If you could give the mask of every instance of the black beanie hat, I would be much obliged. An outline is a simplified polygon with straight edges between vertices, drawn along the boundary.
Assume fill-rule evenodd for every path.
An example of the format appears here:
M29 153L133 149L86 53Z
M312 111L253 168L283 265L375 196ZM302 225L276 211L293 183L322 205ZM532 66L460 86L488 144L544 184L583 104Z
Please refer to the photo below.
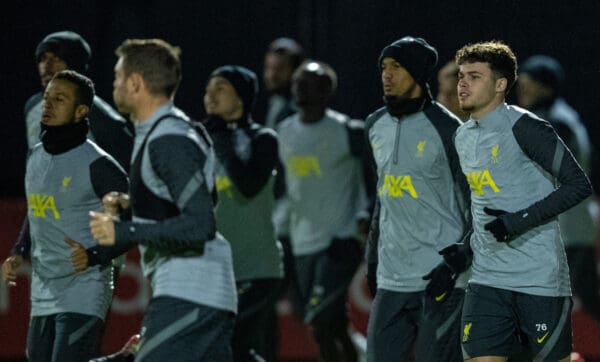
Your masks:
M248 114L252 111L255 100L258 93L258 82L256 74L250 70L244 67L235 65L226 65L215 69L210 75L208 79L219 76L225 78L230 82L240 99L242 100L244 109L244 115Z
M378 61L378 64L381 69L383 58L390 57L397 61L400 65L406 69L416 82L423 87L429 80L438 61L438 54L435 48L430 45L422 38L415 38L410 36L406 36L385 47L382 51Z
M549 56L543 55L534 55L524 61L520 67L519 72L528 74L531 78L556 91L561 87L565 77L564 70L560 63L555 59Z
M38 45L35 52L36 60L39 62L43 54L47 52L51 52L55 54L67 64L68 68L80 72L85 72L87 69L89 61L91 57L91 49L88 43L77 33L70 31L62 31L48 34Z

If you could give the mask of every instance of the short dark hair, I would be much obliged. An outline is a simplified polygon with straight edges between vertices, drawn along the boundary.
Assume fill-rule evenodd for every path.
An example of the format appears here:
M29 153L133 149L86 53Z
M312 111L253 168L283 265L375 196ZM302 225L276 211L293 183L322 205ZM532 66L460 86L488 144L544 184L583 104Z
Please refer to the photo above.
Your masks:
M180 57L181 52L180 48L172 45L161 39L126 39L115 51L116 55L123 58L123 67L126 77L135 72L140 73L145 82L149 92L154 95L163 95L169 97L173 96L179 86L182 76Z
M313 74L317 76L322 80L326 82L329 92L332 96L336 92L338 83L337 75L335 71L329 64L319 61L309 59L305 61L298 67L294 73L294 76L298 76L302 73L309 73Z
M305 54L304 50L300 44L293 39L284 37L273 40L269 46L267 53L273 53L278 55L287 56L293 69L296 69L305 59Z
M72 83L76 86L75 91L75 106L81 105L85 105L91 108L93 103L93 99L95 94L94 84L89 78L75 71L71 70L64 70L57 73L53 76L52 80L65 80Z
M501 41L494 40L492 41L475 43L466 45L457 51L455 56L455 60L458 65L466 63L484 62L489 64L492 71L498 76L506 78L508 82L506 92L507 93L515 82L517 75L517 59L510 47Z

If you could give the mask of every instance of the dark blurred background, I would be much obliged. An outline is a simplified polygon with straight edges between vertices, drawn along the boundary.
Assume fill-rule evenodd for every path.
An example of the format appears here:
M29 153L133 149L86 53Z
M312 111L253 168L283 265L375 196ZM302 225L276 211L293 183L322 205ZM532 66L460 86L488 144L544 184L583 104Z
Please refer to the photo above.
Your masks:
M482 2L412 0L393 1L291 0L263 1L154 1L114 0L47 1L7 0L3 4L0 36L2 47L0 100L3 112L0 130L0 161L4 170L0 174L1 196L21 196L23 192L23 175L26 144L22 107L27 98L39 90L39 79L34 58L34 48L47 33L62 30L72 30L81 34L91 44L93 56L88 74L96 83L97 93L112 104L113 67L115 62L114 50L124 39L134 37L159 37L181 47L184 77L176 99L177 104L195 118L202 118L202 95L206 78L214 67L229 63L242 64L261 74L263 57L268 43L276 37L287 36L297 39L312 57L330 63L339 75L339 91L333 107L354 117L363 119L382 104L377 59L383 46L404 35L422 36L438 49L441 67L465 43L498 38L508 43L521 61L532 54L545 53L556 57L566 69L567 79L564 93L568 102L579 111L589 130L596 147L600 146L600 127L597 120L600 109L598 86L600 82L600 52L598 45L600 38L600 1L540 1L490 0Z

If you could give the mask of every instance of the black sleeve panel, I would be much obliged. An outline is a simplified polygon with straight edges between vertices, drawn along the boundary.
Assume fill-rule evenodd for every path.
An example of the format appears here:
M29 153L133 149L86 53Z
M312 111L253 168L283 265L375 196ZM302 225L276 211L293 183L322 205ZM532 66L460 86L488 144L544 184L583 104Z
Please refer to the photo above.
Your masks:
M210 134L214 142L215 153L219 160L224 166L228 175L233 183L244 196L250 198L255 196L264 188L277 166L278 158L278 148L276 136L272 131L265 129L243 129L251 139L251 153L247 159L243 160L236 154L234 140L234 133L228 130L224 130Z
M364 129L365 145L366 152L365 153L368 165L368 169L372 170L373 180L372 185L368 191L372 195L374 195L374 203L371 220L371 223L366 245L366 262L369 264L374 264L378 263L378 254L379 224L380 206L377 194L377 185L378 179L377 168L369 138L369 132L377 120L378 120L385 114L386 110L385 108L381 108L369 116L366 120Z
M470 189L466 177L462 171L454 140L457 128L461 125L461 121L456 117L450 114L440 107L434 102L431 106L427 107L424 112L437 131L442 141L448 164L455 186L455 194L457 201L463 212L463 216L465 224L464 235L456 242L461 243L468 242L468 235L470 235L472 227L472 219L470 211L470 206L471 202L470 195Z
M115 224L117 243L133 241L146 245L168 250L177 250L188 247L196 250L201 249L205 242L214 238L216 231L216 225L213 210L213 201L202 172L206 158L194 141L184 136L174 135L167 135L156 138L147 144L151 165L157 176L163 181L180 212L177 216L149 224L122 222Z
M378 250L379 228L379 223L380 205L379 200L377 197L375 203L372 214L370 229L367 238L366 242L365 257L367 264L378 264Z
M20 232L14 245L11 251L11 255L20 255L25 259L29 259L30 257L31 243L30 230L29 226L28 217L26 216L23 222Z
M125 243L119 243L113 246L103 246L99 245L86 249L88 257L88 266L100 265L105 266L110 265L112 260L113 259L127 252L135 243L131 242Z
M100 200L109 192L114 191L128 193L128 181L127 176L121 167L104 155L90 164L90 176L93 188L95 193ZM98 265L106 265L110 264L111 260L126 252L134 244L130 242L112 246L95 246L86 250L88 255L88 262L89 266Z
M514 137L522 150L530 159L538 164L546 171L556 177L559 183L559 187L541 200L520 211L506 214L501 216L511 236L520 234L531 228L538 226L557 216L590 196L592 192L590 182L571 153L548 122L524 114L515 124L512 129Z
M555 130L557 134L564 143L567 148L571 151L576 160L581 160L581 151L580 146L577 141L577 138L574 132L567 124L559 123L551 124Z
M92 186L96 195L97 195L100 200L108 193L112 191L127 193L128 191L128 181L127 176L123 169L108 158L108 157L104 156L98 158L90 164L90 175Z
M124 119L106 103L97 97L94 97L94 103L89 114L90 124L90 130L94 138L95 143L117 160L121 167L128 173L130 165L130 159L133 148L133 143L134 129L132 123Z

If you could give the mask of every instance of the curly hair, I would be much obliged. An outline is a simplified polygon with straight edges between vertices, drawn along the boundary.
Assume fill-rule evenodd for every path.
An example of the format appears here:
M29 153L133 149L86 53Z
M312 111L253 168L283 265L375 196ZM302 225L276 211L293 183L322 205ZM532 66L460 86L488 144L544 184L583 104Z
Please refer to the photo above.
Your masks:
M475 43L466 45L457 51L455 56L455 60L458 65L469 63L481 62L489 64L491 69L498 78L507 78L507 83L506 94L510 89L516 80L517 74L517 60L515 55L508 45L500 41L493 40L493 41Z

